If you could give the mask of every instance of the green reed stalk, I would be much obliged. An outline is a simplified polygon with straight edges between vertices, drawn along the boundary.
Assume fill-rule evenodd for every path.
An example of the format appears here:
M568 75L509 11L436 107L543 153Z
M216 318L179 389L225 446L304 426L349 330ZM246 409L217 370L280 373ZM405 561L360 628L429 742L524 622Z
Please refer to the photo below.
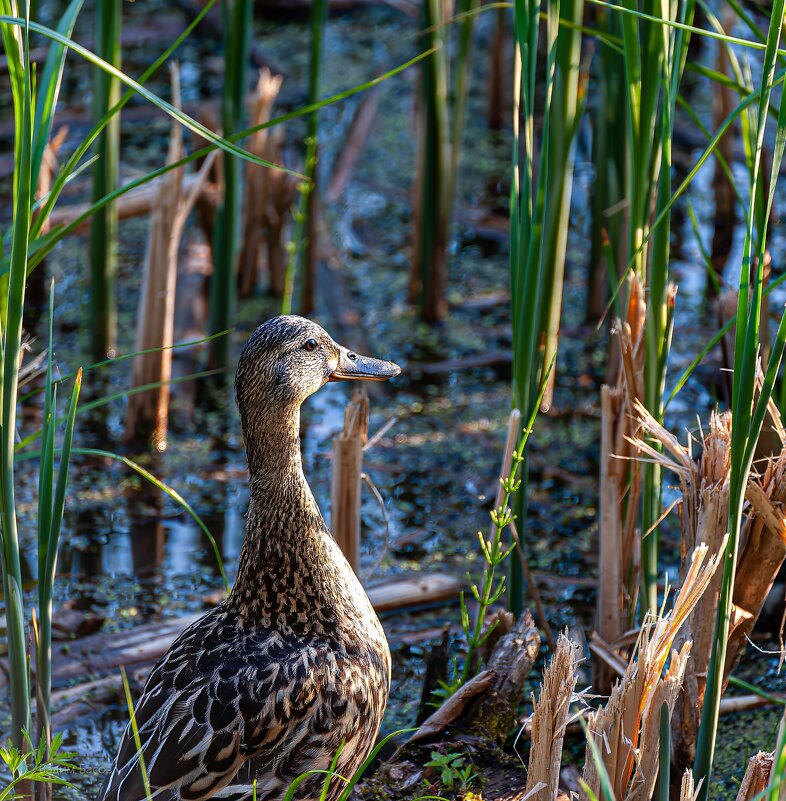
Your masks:
M15 134L14 147L14 196L10 267L6 283L7 293L2 299L3 316L2 339L2 389L0 437L0 524L2 531L2 577L6 611L11 703L11 735L14 745L21 750L25 747L23 732L30 730L29 681L24 623L21 568L15 502L14 471L14 439L16 427L16 406L26 273L33 197L32 172L33 105L29 51L29 14L25 10L26 25L19 30L2 24L2 35L9 68L14 109ZM15 0L0 0L3 13L17 14Z
M668 285L671 191L671 145L678 90L687 54L688 32L683 26L691 25L696 0L673 1L659 5L652 19L645 19L634 13L623 13L621 17L627 116L627 178L626 201L628 217L627 246L629 265L646 289L647 318L644 386L644 404L658 420L662 419L667 359L670 346L673 297ZM658 464L646 463L642 472L642 615L649 609L657 610L657 583L659 540L657 524L661 515L661 473ZM625 0L621 7L637 12L636 0ZM653 225L653 196L657 226Z
M318 112L314 111L308 118L306 167L306 175L309 181L309 187L305 194L306 236L300 273L302 277L301 310L303 314L311 313L315 306L317 230L319 139L319 121ZM309 103L318 103L320 92L320 77L322 70L324 36L328 13L328 0L316 0L312 3L311 16L309 83Z
M424 49L434 51L423 62L421 72L421 125L420 129L418 194L414 219L414 234L412 286L413 299L418 298L421 318L426 322L432 323L444 318L447 313L446 293L448 265L448 241L452 201L451 150L451 135L449 119L449 59L447 49L447 29L448 7L447 0L423 0L421 17L422 23L421 43Z
M312 311L315 305L315 271L317 220L316 216L318 196L317 191L319 148L319 121L317 107L308 115L307 126L305 168L305 179L299 186L300 196L298 205L294 215L295 227L293 240L290 244L282 306L282 314L289 314L292 310L295 285L299 279L301 286L301 312L306 315ZM317 106L319 101L324 35L328 14L328 0L315 0L311 5L310 28L309 105Z
M239 248L241 165L237 159L224 155L224 194L217 213L213 247L214 255L214 271L211 282L209 333L213 334L231 327L233 318L236 292L236 271ZM230 0L223 5L225 74L222 102L222 125L224 137L242 129L245 116L245 101L252 21L253 0ZM230 360L230 337L220 337L211 343L209 364L213 368L227 368Z
M510 237L511 311L513 331L513 403L528 420L538 404L538 389L545 381L548 367L556 358L573 169L573 146L582 104L579 83L583 0L548 3L546 15L547 52L545 70L543 125L536 154L535 101L539 68L537 56L541 3L537 0L515 0L514 142ZM524 590L521 566L518 560L511 560L508 590L510 606L517 615L522 610ZM514 499L520 538L525 537L527 465L526 453L521 485ZM548 390L543 405L551 403Z
M91 285L89 314L92 357L99 359L111 353L115 346L117 317L116 296L118 216L115 204L110 203L92 217L90 232L90 255ZM120 118L115 114L97 137L97 160L93 167L93 203L114 191L118 182L120 139ZM96 5L95 41L97 54L110 64L119 68L121 61L120 34L122 10L122 0L103 0ZM98 121L120 100L120 82L102 69L95 68L93 83L93 118Z
M473 37L477 15L481 7L481 0L459 0L456 10L459 23L458 42L452 87L453 105L453 116L451 134L451 158L452 194L455 198L460 154L466 119L466 111L471 75Z
M455 7L457 34L455 57L452 62L448 51L449 35L454 26L449 24L453 3L448 0L423 0L421 18L421 41L425 49L434 51L422 64L420 100L421 119L418 148L419 176L416 183L413 240L413 259L410 289L412 300L418 303L421 319L432 324L447 316L448 247L453 210L456 195L461 148L464 132L471 71L473 35L481 0L459 0Z
M784 19L784 0L774 0L763 62L753 157L753 176L740 275L732 389L732 430L729 509L729 538L724 557L722 583L697 743L694 776L702 782L698 801L706 801L712 770L721 696L723 688L729 625L746 489L755 450L786 344L786 311L783 315L771 349L763 385L754 404L754 396L761 332L761 315L767 228L771 212L775 188L786 143L786 102L780 105L768 192L760 169L782 23ZM766 196L763 218L757 213L758 194ZM757 218L761 227L757 236Z
M615 266L625 258L620 246L623 240L624 215L621 202L625 192L628 157L625 127L620 125L626 114L626 85L624 79L624 63L621 52L600 40L594 64L597 89L590 110L593 121L592 158L595 175L592 190L592 246L590 262L590 277L587 304L587 320L593 322L600 320L603 314L607 295L606 286L615 287L620 279ZM598 27L606 37L622 37L619 15L603 8L599 12Z

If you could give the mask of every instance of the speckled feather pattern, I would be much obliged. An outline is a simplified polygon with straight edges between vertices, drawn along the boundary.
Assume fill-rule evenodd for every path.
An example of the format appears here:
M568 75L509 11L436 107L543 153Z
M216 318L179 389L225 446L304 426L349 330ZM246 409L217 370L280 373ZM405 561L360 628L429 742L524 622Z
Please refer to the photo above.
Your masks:
M386 705L390 678L390 656L384 633L362 587L329 532L301 470L299 439L299 402L312 387L280 387L285 377L264 370L280 370L281 349L317 330L327 346L333 342L321 328L303 318L275 318L280 330L258 329L241 357L236 384L250 467L251 499L237 580L229 598L183 632L150 675L135 710L140 742L153 798L162 800L251 799L254 779L258 801L280 801L293 781L308 770L327 770L341 744L337 773L350 777L373 747ZM99 795L99 801L143 801L146 795L136 743L129 723L111 771ZM316 776L299 785L295 799L318 799L324 778ZM335 779L326 798L336 801L344 785Z

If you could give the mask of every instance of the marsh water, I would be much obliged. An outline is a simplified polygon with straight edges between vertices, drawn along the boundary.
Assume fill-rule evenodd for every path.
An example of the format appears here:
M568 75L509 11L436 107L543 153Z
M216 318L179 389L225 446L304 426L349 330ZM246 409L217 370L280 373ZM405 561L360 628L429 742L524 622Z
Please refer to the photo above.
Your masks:
M370 433L395 422L366 456L364 468L385 502L385 516L370 491L364 495L362 573L367 583L436 570L463 578L480 570L475 532L488 528L510 401L510 331L507 301L508 262L505 226L511 144L510 130L490 131L485 122L493 14L480 16L450 263L450 315L442 325L424 326L407 300L414 158L412 115L418 72L413 68L381 84L375 123L340 199L323 205L317 309L312 316L347 347L401 363L404 375L372 393ZM552 627L591 631L597 556L597 505L600 385L606 378L608 332L585 321L592 169L589 158L590 131L579 136L555 398L550 412L538 420L532 444L526 548ZM101 631L109 633L206 609L206 597L223 587L213 550L198 527L172 500L153 489L118 461L74 458L56 587L57 603L103 619ZM125 454L138 461L189 500L215 537L229 578L237 567L248 499L243 445L229 381L212 387L210 404L197 381L175 385L168 450L156 455L123 445L124 398L79 415L76 444ZM367 81L418 54L417 21L385 4L363 6L330 19L325 35L324 96ZM673 276L679 287L669 386L714 332L714 319L704 301L705 274L686 209L691 202L706 241L712 236L711 166L701 171L675 217ZM430 639L408 635L459 626L458 604L452 603L385 615L394 655L394 684L384 728L389 731L413 723ZM60 245L46 266L56 281L55 362L61 375L88 364L86 319L87 239L79 234ZM304 105L308 63L308 29L306 20L255 15L253 61L285 76L276 111L282 113ZM332 437L341 429L348 388L331 384L305 404L301 442L306 472L321 508L329 520ZM79 796L92 796L129 714L120 700L97 704L66 725L66 742L86 771L73 779ZM138 75L189 22L188 3L155 5L146 0L124 5L124 68ZM779 709L765 709L722 721L716 798L732 797L750 754L773 747ZM192 114L209 115L223 79L219 32L207 23L175 54L181 63L184 107ZM187 343L205 335L205 236L192 220L183 239L176 339ZM138 102L124 112L121 174L125 180L164 163L170 122ZM144 218L120 222L119 354L132 352L147 228ZM669 408L672 430L696 429L717 398L719 358L714 352ZM70 55L61 120L70 126L62 152L72 149L89 126L90 71ZM360 96L324 109L321 171L329 176L343 147ZM20 468L23 546L31 599L35 590L35 463L22 461ZM257 295L239 304L231 340L234 355L257 323L278 312L278 302L267 297L264 276ZM130 361L119 361L85 375L86 400L121 392L130 384ZM784 689L774 657L751 650L745 668L764 689ZM193 346L175 351L174 373L183 378L203 368L205 350ZM684 120L686 135L678 143L678 172L691 165L704 145ZM296 121L287 124L286 156L292 167L299 164L304 127ZM10 128L2 128L0 174L4 201L9 198ZM691 102L709 126L711 100L696 77ZM29 320L32 354L45 348L43 320ZM22 436L38 428L41 413L33 403L21 417ZM92 7L86 6L73 38L90 40ZM676 568L678 544L674 524L666 525L667 557ZM87 180L70 186L66 203L84 200L90 192ZM741 239L733 236L727 278L732 285ZM772 250L776 273L784 240L775 228ZM165 97L168 93L162 70L151 86ZM499 356L483 367L471 360L491 353Z

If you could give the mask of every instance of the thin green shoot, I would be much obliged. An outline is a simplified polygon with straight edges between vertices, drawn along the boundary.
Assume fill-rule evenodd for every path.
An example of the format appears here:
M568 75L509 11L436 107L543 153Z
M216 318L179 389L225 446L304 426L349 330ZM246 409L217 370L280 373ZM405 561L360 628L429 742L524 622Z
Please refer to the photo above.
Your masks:
M337 764L344 747L346 741L342 740L333 757L322 787L319 801L326 801L331 784L331 779L337 775ZM345 783L348 780L344 779Z
M147 801L152 801L152 794L143 751L136 720L135 709L125 668L121 664L120 669L125 697L129 714L129 721L137 751L138 761L138 765L144 788Z
M460 594L462 628L467 645L467 653L461 670L456 672L450 682L441 682L435 696L445 699L452 695L469 680L476 661L476 655L496 626L496 621L484 631L488 611L500 598L505 591L506 581L504 576L497 580L496 571L507 559L516 547L516 542L507 547L502 543L503 532L513 524L516 518L510 506L512 498L521 486L520 475L528 441L533 429L554 363L552 358L552 363L541 388L539 397L531 412L530 417L519 441L511 456L511 474L500 478L503 494L500 506L489 513L495 530L487 542L482 532L478 532L478 540L485 563L480 589L476 583L471 583L471 592L478 606L474 624L470 624L470 618L464 592Z
M356 785L360 780L385 746L394 739L402 735L414 732L416 730L411 728L408 728L395 731L382 738L374 747L348 782L337 801L350 801L354 789Z
M764 793L765 798L769 801L782 801L786 787L786 709L779 725L777 742L773 757L769 781Z
M659 725L657 797L658 801L670 801L670 787L671 779L670 775L671 763L671 713L666 702L661 705Z
M52 378L52 385L55 386L67 382L76 377L77 372L81 371L83 375L98 370L115 365L142 355L168 350L184 349L207 343L219 337L228 335L232 330L230 329L195 340L132 352L115 356L111 358L102 360L75 371L64 374L56 379ZM19 402L23 403L31 398L44 391L43 388L38 388L20 396Z
M767 692L756 685L733 675L729 677L729 685L737 687L777 705L786 705L786 698Z
M776 57L784 14L784 0L774 0L763 63L751 174L753 178L740 275L732 391L732 432L729 507L729 539L725 551L718 610L696 749L694 774L705 780L698 798L706 801L714 758L720 702L725 667L733 592L746 488L755 450L786 345L786 310L783 315L770 354L761 391L753 402L759 359L760 330L767 228L780 166L786 144L786 104L782 103L779 113L768 194L759 214L757 196L765 192L760 167L770 100L775 80Z
M205 535L212 548L220 574L226 590L230 591L231 587L225 572L222 558L216 541L204 522L192 507L179 492L162 481L136 462L125 456L101 449L85 448L74 448L72 452L78 455L91 456L101 458L107 458L121 462L134 471L151 484L166 494L186 511Z
M600 783L601 797L602 801L616 801L613 786L604 762L602 754L594 737L590 731L583 715L579 715L577 718L581 726L590 749L592 759L598 775ZM584 781L580 779L583 790L595 801L600 801Z
M60 462L56 483L54 477L56 388L52 379L54 299L54 279L50 286L49 340L47 360L44 403L43 444L40 458L38 496L38 618L40 622L36 646L37 712L38 737L47 742L51 736L50 726L51 710L51 666L52 610L58 553L76 414L82 378L81 371L76 374L71 395L60 454Z
M222 369L202 371L184 376L180 376L167 382L157 381L124 390L95 399L82 405L82 410L86 412L108 405L117 400L124 399L136 394L158 388L166 384L173 385L205 378L223 372ZM43 435L42 428L25 436L16 443L16 450L18 454ZM58 418L57 423L62 422L64 418Z

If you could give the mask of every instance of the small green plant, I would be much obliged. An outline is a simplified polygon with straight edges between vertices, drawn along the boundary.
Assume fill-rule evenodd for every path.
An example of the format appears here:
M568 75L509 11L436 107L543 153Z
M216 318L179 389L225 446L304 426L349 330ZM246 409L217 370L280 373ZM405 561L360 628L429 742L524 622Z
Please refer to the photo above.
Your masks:
M444 700L449 697L468 681L476 665L478 652L496 627L496 621L484 631L487 613L490 607L500 599L506 588L506 577L497 578L497 569L505 562L516 547L515 542L509 546L503 545L503 534L516 518L510 506L511 500L521 485L520 474L528 440L533 428L554 364L554 359L545 374L537 400L532 409L529 419L518 444L511 456L511 474L500 479L503 490L501 505L489 513L495 530L490 540L486 540L482 532L478 532L478 540L485 563L479 589L477 583L471 583L470 588L479 608L473 625L471 624L464 592L460 596L462 628L467 645L467 654L461 671L454 667L453 675L448 682L441 682L434 695Z
M0 801L9 801L24 797L16 790L21 783L34 782L71 787L70 783L61 776L65 773L76 770L76 765L71 761L74 754L62 750L62 734L57 734L52 740L51 746L47 749L46 737L41 737L38 747L34 747L29 736L25 730L24 735L28 748L23 752L12 744L0 748L0 759L10 773L11 779L0 791Z
M427 779L423 779L424 785L432 792L441 789L452 791L464 792L469 791L478 778L478 774L474 769L474 765L468 761L465 755L459 752L450 752L444 755L437 751L431 751L431 761L425 763L425 767L438 769L439 775L439 783L441 787L437 787Z

